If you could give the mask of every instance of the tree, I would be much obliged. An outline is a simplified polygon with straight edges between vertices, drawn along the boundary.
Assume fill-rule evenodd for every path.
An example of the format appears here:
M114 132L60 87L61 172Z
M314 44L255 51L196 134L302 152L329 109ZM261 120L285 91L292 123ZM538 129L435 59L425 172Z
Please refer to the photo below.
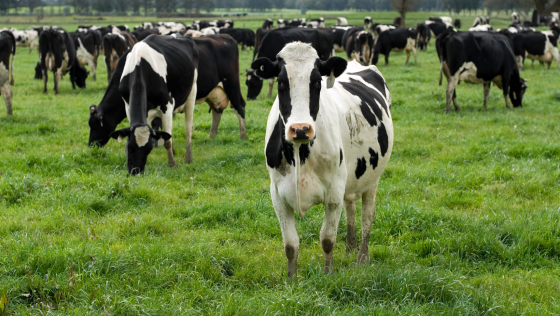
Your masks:
M30 14L33 14L34 9L42 5L41 0L27 0L27 3L29 8Z
M414 8L414 4L415 0L391 0L392 5L395 10L400 13L401 19L401 26L403 27L406 25L405 22L406 13L410 11Z

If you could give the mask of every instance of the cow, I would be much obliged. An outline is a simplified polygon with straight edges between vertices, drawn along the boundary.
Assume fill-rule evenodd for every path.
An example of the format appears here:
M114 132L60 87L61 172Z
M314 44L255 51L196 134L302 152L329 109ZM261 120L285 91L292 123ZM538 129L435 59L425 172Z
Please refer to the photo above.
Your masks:
M524 93L527 88L524 81L520 76L515 57L508 38L502 34L490 32L446 32L438 37L436 41L436 47L441 64L440 73L444 74L448 81L446 92L446 113L450 112L450 105L453 100L455 110L460 111L457 102L455 88L461 82L476 84L482 84L484 88L484 100L483 105L486 109L491 83L503 90L503 94L507 108L510 108L510 98L514 107L521 107Z
M255 48L253 54L253 61L255 58L263 38L266 35L272 30L270 29L266 29L260 28L258 29L257 29L255 37Z
M298 19L293 19L289 22L288 26L297 27L301 26L304 27L307 25L307 21L306 18L302 18Z
M92 74L93 80L96 81L97 60L101 50L102 43L101 38L99 33L95 31L90 31L88 32L80 32L70 33L75 45L76 49L76 58L80 65L84 66L87 65L90 67Z
M417 29L416 27L417 33L417 41L416 43L418 48L422 51L426 51L428 45L431 38L431 33L432 33L429 27L424 23L419 23L421 24L417 24Z
M106 35L103 39L103 46L104 60L106 65L107 71L107 77L109 83L113 73L116 67L118 60L128 49L132 47L137 43L137 39L129 33L125 32L121 32L120 34L116 34L112 33Z
M443 17L429 17L429 21L442 23L449 24L449 26L453 22L451 17L441 16Z
M203 20L196 20L198 21L194 21L191 27L194 29L199 31L203 29L211 26L210 23L210 22Z
M493 29L491 25L487 24L485 25L478 25L474 27L469 28L469 31L472 32L485 32L492 31Z
M429 21L425 21L424 24L426 24L430 30L430 33L431 37L436 37L438 36L447 30L453 30L452 26L444 23Z
M454 24L453 24L455 28L460 29L461 27L461 20L459 19L455 19L454 22Z
M216 27L208 27L201 30L199 31L201 32L203 36L214 35L220 34L220 29Z
M233 39L226 35L215 35L201 38L193 38L199 53L197 87L195 103L208 103L212 114L212 125L209 137L215 137L223 110L227 107L229 101L236 112L240 126L240 138L246 138L245 117L245 103L241 94L239 78L239 55L237 45ZM88 146L104 146L110 139L110 133L114 131L119 123L126 118L125 104L119 92L119 85L126 60L123 56L119 61L116 69L103 98L98 106L91 105L89 122L90 130Z
M343 39L348 60L355 60L364 66L370 65L373 57L374 40L372 34L366 32L361 28L355 27L345 32Z
M156 28L150 28L152 29L139 30L135 30L135 31L131 33L138 41L142 41L143 40L149 36L154 34L159 35L159 30Z
M13 68L13 62L16 52L16 40L11 31L1 31L0 34L0 92L4 97L8 116L13 116L12 107L13 92L11 86L14 85ZM10 55L12 56L11 61L10 60Z
M267 29L269 30L273 28L273 20L269 18L268 18L266 19L265 19L262 25L262 29Z
M343 39L345 32L353 28L352 26L334 26L330 28L333 30L334 38L334 48L335 52L344 52L345 50L345 46L343 43ZM334 52L333 55L334 57Z
M307 26L311 25L314 28L324 28L325 26L324 18L322 16L321 18L311 19Z
M532 60L537 60L546 64L546 68L548 71L553 60L555 60L560 70L560 58L558 48L559 33L553 29L548 31L534 32L520 32L512 34L513 50L515 56L520 70L524 70L524 62L526 57Z
M228 34L234 39L242 46L242 50L248 50L249 47L255 47L255 33L250 29L238 29L222 28L220 30L220 34Z
M55 94L59 94L59 82L66 73L70 72L70 80L74 90L76 85L81 88L86 88L86 79L89 73L87 70L76 61L76 50L73 40L67 32L61 29L52 28L42 32L39 43L39 47L42 75L44 86L43 93L47 94L48 71L53 71L54 79L54 86Z
M192 163L191 139L193 131L193 116L197 87L196 81L199 54L192 39L187 37L176 37L157 35L153 35L135 45L126 53L126 59L120 80L118 90L126 105L126 113L131 126L110 133L111 137L120 141L127 137L125 149L128 173L134 175L144 172L147 158L153 147L153 141L164 140L164 146L167 151L169 167L177 167L173 152L172 135L174 113L185 112L185 131L187 140L185 162ZM162 131L154 131L149 125L156 116L162 120Z
M339 26L348 26L348 22L346 18L344 17L338 17L337 20L336 25Z
M202 37L203 35L203 33L199 31L193 30L188 30L185 34L184 36L187 36L195 38L196 37Z
M520 18L517 12L513 11L515 12L512 12L511 16L512 22L512 24L520 24L521 22Z
M234 23L233 20L215 20L216 26L220 28L232 28L234 27Z
M375 213L375 199L380 177L390 158L393 144L393 126L391 116L391 95L383 77L375 66L364 67L355 62L348 63L340 57L332 57L326 61L321 60L311 45L297 42L286 45L274 61L264 58L257 59L251 65L262 78L278 78L279 92L268 116L264 150L267 167L271 181L270 190L272 202L281 228L285 253L287 260L287 277L290 282L297 277L297 261L299 246L295 214L303 217L312 206L322 203L326 209L319 239L324 253L323 274L333 272L333 257L339 222L343 206L346 212L347 228L346 246L348 253L358 247L356 232L356 201L362 198L361 218L362 236L356 262L361 265L369 262L369 236Z
M287 26L287 21L284 19L278 19L277 22L277 28L281 28Z
M404 51L406 55L406 59L405 64L407 64L410 56L410 52L413 51L415 63L417 62L416 40L417 36L416 30L412 28L396 28L398 29L389 30L381 33L374 47L374 53L372 63L376 65L380 54L385 55L385 65L388 65L389 61L389 55L391 51L399 52Z
M375 23L370 26L370 30L374 40L376 42L379 37L380 34L388 30L392 30L398 28L394 25L390 25L380 24Z
M370 16L366 16L365 18L364 16L364 29L369 31L370 30L372 29L373 23L372 18Z
M259 45L258 50L258 57L265 57L272 60L287 43L298 41L306 43L310 43L316 49L319 56L322 60L327 60L333 49L334 45L334 35L330 29L314 29L291 27L275 29L268 32ZM255 99L259 94L262 89L263 81L257 74L247 78L246 84L248 85L247 99ZM270 78L269 83L268 97L271 97L274 81Z
M490 24L490 20L489 17L479 16L477 17L476 17L473 23L472 27L476 27L478 25L485 25Z
M29 52L30 54L34 47L35 48L39 46L39 35L38 31L32 29L24 30L19 30L11 29L12 33L15 37L17 46L29 47Z

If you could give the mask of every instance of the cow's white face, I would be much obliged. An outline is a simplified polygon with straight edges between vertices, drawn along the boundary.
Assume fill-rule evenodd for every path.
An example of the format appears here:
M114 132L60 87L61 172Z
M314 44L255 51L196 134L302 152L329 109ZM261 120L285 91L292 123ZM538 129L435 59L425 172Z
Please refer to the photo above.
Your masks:
M267 79L277 77L278 85L278 98L280 114L285 126L284 134L287 141L299 143L306 143L312 141L315 137L315 123L319 109L319 102L322 85L322 76L330 76L332 81L345 70L347 62L343 58L333 57L325 62L320 60L315 50L310 44L298 42L287 44L279 53L276 62L272 62L266 58L260 58L253 62L252 66L260 77Z

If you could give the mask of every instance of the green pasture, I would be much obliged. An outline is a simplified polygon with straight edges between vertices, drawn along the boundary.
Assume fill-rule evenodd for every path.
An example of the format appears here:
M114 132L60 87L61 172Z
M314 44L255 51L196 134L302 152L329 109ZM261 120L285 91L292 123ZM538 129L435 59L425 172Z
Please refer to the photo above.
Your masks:
M42 82L33 78L38 52L19 47L15 58L14 115L7 118L3 99L0 103L0 295L8 298L7 315L560 315L560 72L554 64L548 73L539 63L526 62L527 89L523 108L506 110L501 91L492 86L487 110L482 107L482 86L458 85L457 94L461 112L445 115L445 86L437 86L439 67L433 41L427 52L419 52L417 64L404 65L404 53L392 53L389 66L379 65L391 91L395 138L393 154L380 183L377 198L377 214L370 237L370 265L356 268L356 253L345 254L346 222L342 214L334 258L335 273L322 276L323 253L318 239L324 210L318 205L297 221L301 241L297 285L286 284L286 265L280 228L270 200L269 179L263 151L267 115L274 100L262 93L256 101L246 102L247 139L239 140L237 117L230 108L224 113L217 139L208 139L211 117L205 104L195 109L192 165L181 162L185 152L184 115L174 118L174 140L179 167L170 170L163 147L151 152L144 176L127 177L124 144L112 141L103 149L87 147L89 106L100 102L106 88L106 70L100 57L97 83L88 78L86 89L73 90L67 76L60 85L60 95L55 96L51 74L46 96L42 92ZM329 15L346 15L352 24L361 24L365 14L388 23L397 13L346 13ZM79 24L69 18L46 18L43 24L56 24L72 31ZM245 68L249 68L252 53L241 52L242 95L246 96ZM237 25L256 29L262 22L263 16L235 20ZM95 24L124 23L133 25L144 18L111 18ZM416 24L434 13L411 13L406 21ZM506 15L493 19L494 27L508 26ZM462 17L465 30L474 17ZM10 26L0 16L0 27ZM21 29L36 23L13 25Z

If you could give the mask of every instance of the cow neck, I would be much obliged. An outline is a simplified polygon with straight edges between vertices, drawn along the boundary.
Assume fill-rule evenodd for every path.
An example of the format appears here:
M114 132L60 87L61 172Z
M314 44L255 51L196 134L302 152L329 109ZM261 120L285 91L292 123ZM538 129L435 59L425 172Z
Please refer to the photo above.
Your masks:
M146 87L142 79L142 67L137 67L130 78L129 85L129 114L130 126L141 125L147 125L147 116L148 112L147 105L147 94Z
M112 80L105 94L98 107L99 113L103 120L110 124L111 131L113 131L119 123L123 121L126 117L126 107L125 103L120 94L118 90L118 80ZM116 77L121 77L119 76L113 76Z

